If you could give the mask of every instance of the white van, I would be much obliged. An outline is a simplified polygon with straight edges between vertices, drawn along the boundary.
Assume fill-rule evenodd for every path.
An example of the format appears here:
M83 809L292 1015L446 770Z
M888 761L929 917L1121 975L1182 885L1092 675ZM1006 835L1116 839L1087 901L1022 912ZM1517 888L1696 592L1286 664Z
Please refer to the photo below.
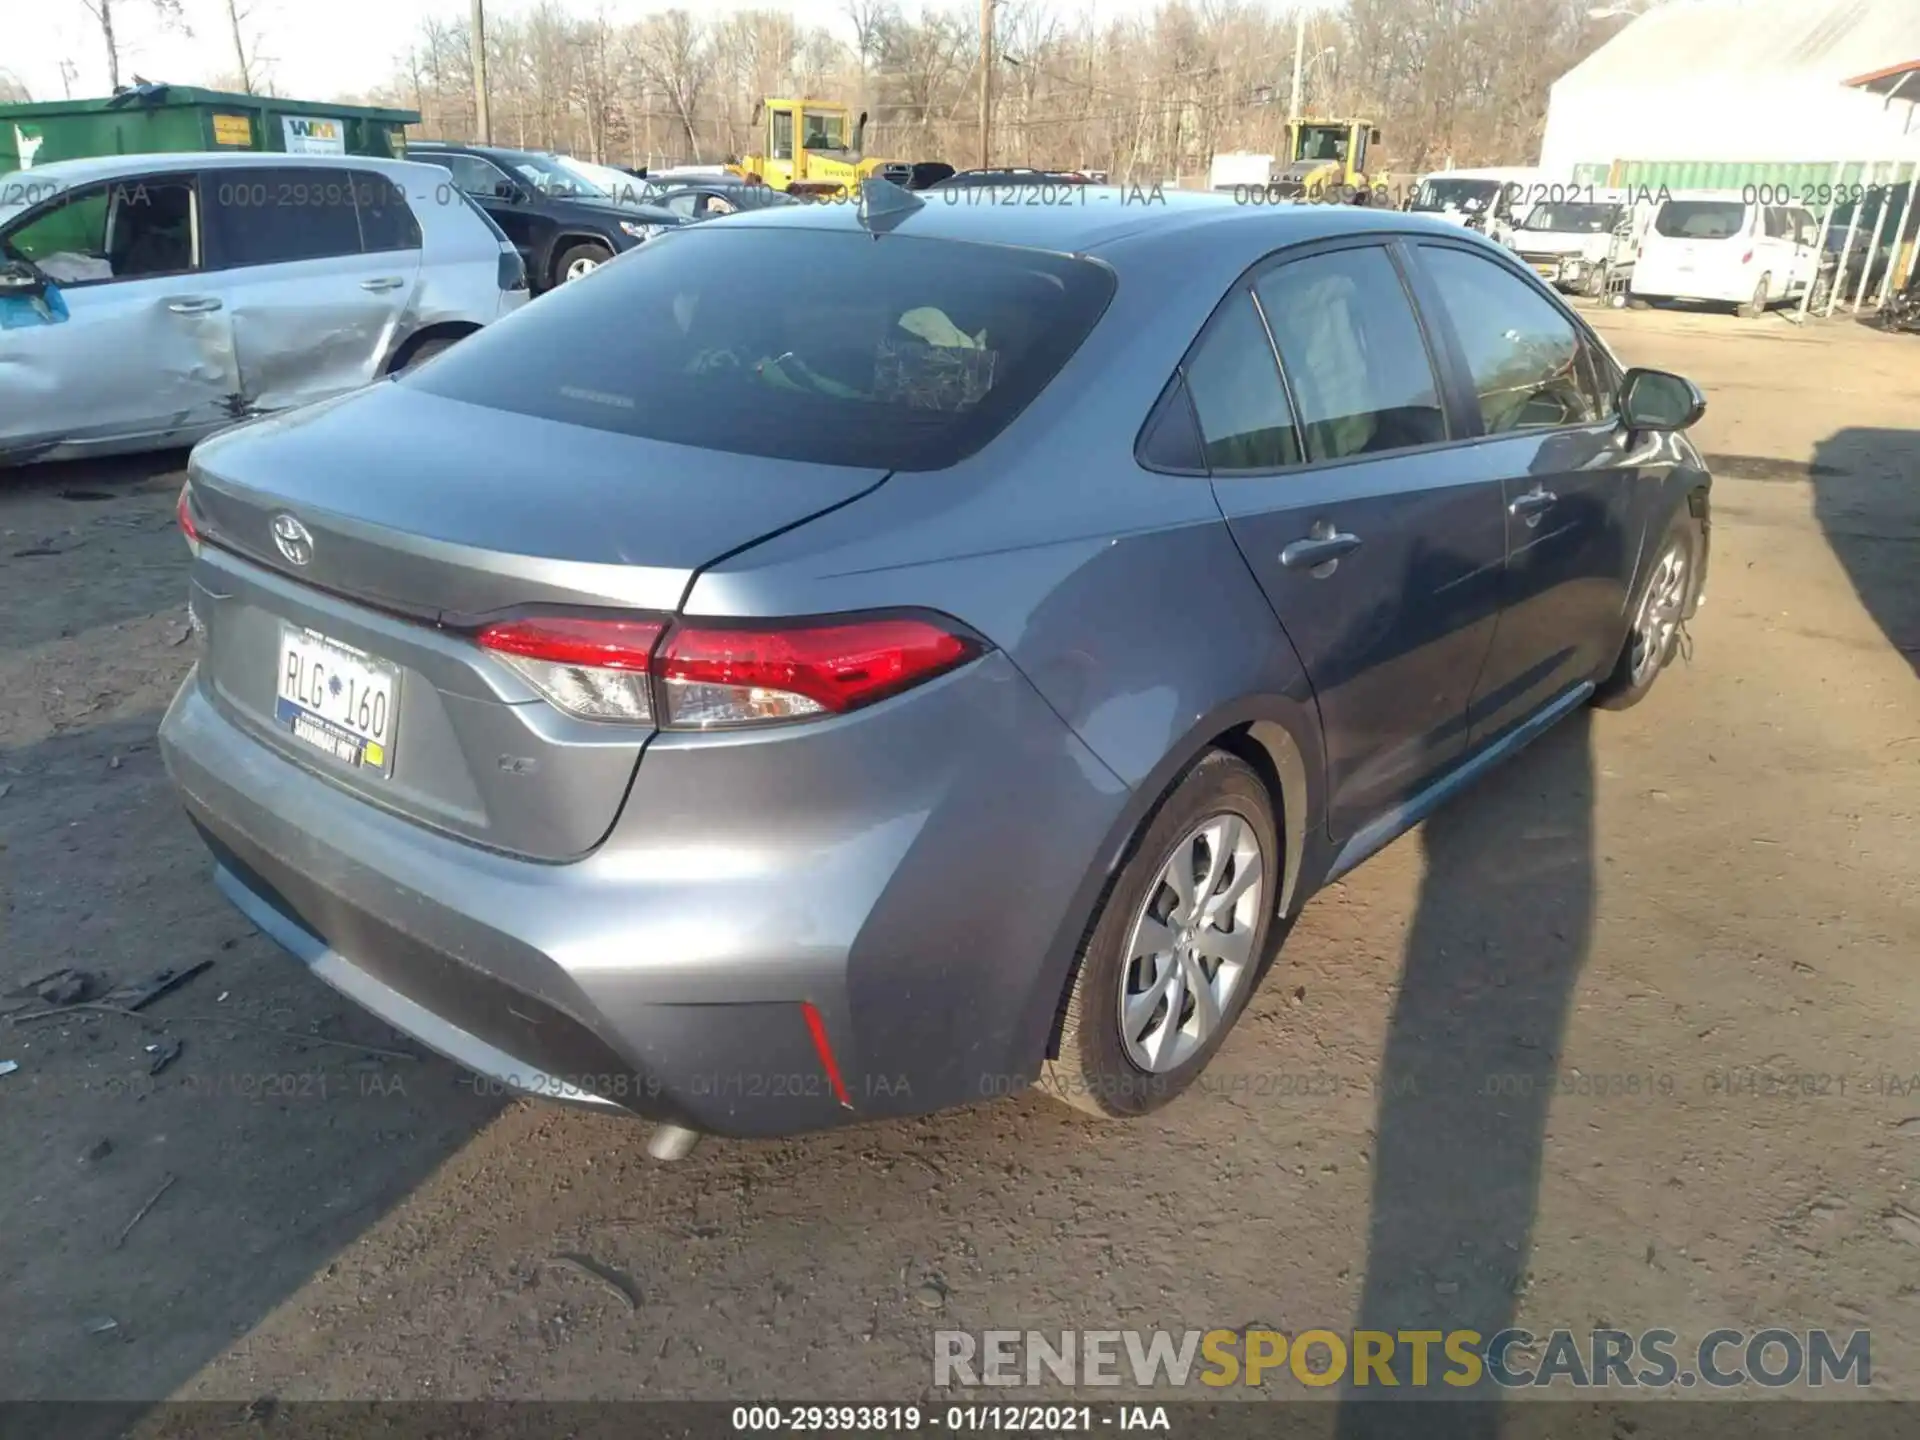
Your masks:
M1548 198L1538 191L1540 171L1524 167L1496 167L1435 172L1422 178L1403 206L1409 212L1431 214L1483 233L1504 244L1517 222L1515 210L1524 213L1530 201Z
M1528 209L1507 242L1525 263L1558 289L1601 299L1631 279L1637 248L1656 211L1653 205L1638 202L1625 191L1580 187L1569 198L1544 200Z
M1737 193L1719 192L1672 196L1662 201L1641 243L1629 292L1636 297L1706 301L1734 305L1742 316L1756 317L1777 300L1797 299L1816 276L1820 258L1818 218L1802 206L1753 204Z

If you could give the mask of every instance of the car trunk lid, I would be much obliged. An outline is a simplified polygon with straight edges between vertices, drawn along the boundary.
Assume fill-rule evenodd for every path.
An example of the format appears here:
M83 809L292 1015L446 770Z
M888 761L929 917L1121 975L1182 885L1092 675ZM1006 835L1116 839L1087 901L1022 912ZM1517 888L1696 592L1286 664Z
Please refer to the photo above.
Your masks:
M243 426L201 446L192 460L192 513L206 544L195 570L194 603L208 630L202 681L226 711L288 757L385 808L492 847L541 859L570 859L591 850L611 827L650 729L573 719L548 704L517 673L470 641L481 620L531 608L673 613L700 567L866 493L887 471L807 464L693 448L466 404L395 385L380 385L337 401ZM372 691L360 726L313 723ZM375 735L374 754L346 753ZM374 725L383 696L393 722Z

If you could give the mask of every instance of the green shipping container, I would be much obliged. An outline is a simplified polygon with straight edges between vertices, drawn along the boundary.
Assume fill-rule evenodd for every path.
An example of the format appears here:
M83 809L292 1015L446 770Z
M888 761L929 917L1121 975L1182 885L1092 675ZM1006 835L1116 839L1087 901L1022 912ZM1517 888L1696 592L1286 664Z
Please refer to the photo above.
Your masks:
M419 123L419 114L408 110L342 105L220 92L190 87L152 85L133 88L111 98L0 105L0 173L71 159L108 155L222 150L344 154L397 158L404 155L406 125Z
M1906 183L1913 170L1909 162L1870 162L1662 161L1616 160L1606 165L1577 166L1576 171L1599 171L1607 177L1597 182L1631 190L1712 190L1744 193L1748 188L1771 187L1765 198L1770 202L1817 206L1824 204L1837 185L1846 197L1872 187Z

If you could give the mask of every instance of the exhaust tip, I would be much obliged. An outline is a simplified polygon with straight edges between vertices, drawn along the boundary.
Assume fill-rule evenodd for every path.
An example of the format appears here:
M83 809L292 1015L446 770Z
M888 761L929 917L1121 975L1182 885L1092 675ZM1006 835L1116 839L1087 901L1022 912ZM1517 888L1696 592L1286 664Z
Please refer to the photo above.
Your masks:
M674 1124L662 1124L654 1130L647 1143L647 1150L650 1156L659 1161L676 1161L686 1158L697 1146L702 1138L700 1132Z

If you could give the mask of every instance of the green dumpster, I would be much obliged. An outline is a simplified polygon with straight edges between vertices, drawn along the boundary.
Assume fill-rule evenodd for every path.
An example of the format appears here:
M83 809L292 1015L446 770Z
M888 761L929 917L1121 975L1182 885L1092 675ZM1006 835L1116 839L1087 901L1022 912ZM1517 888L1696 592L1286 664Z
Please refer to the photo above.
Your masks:
M232 150L399 157L404 154L406 125L419 123L419 114L408 110L345 105L228 93L184 86L142 85L108 98L0 105L0 174L63 160L107 155Z

